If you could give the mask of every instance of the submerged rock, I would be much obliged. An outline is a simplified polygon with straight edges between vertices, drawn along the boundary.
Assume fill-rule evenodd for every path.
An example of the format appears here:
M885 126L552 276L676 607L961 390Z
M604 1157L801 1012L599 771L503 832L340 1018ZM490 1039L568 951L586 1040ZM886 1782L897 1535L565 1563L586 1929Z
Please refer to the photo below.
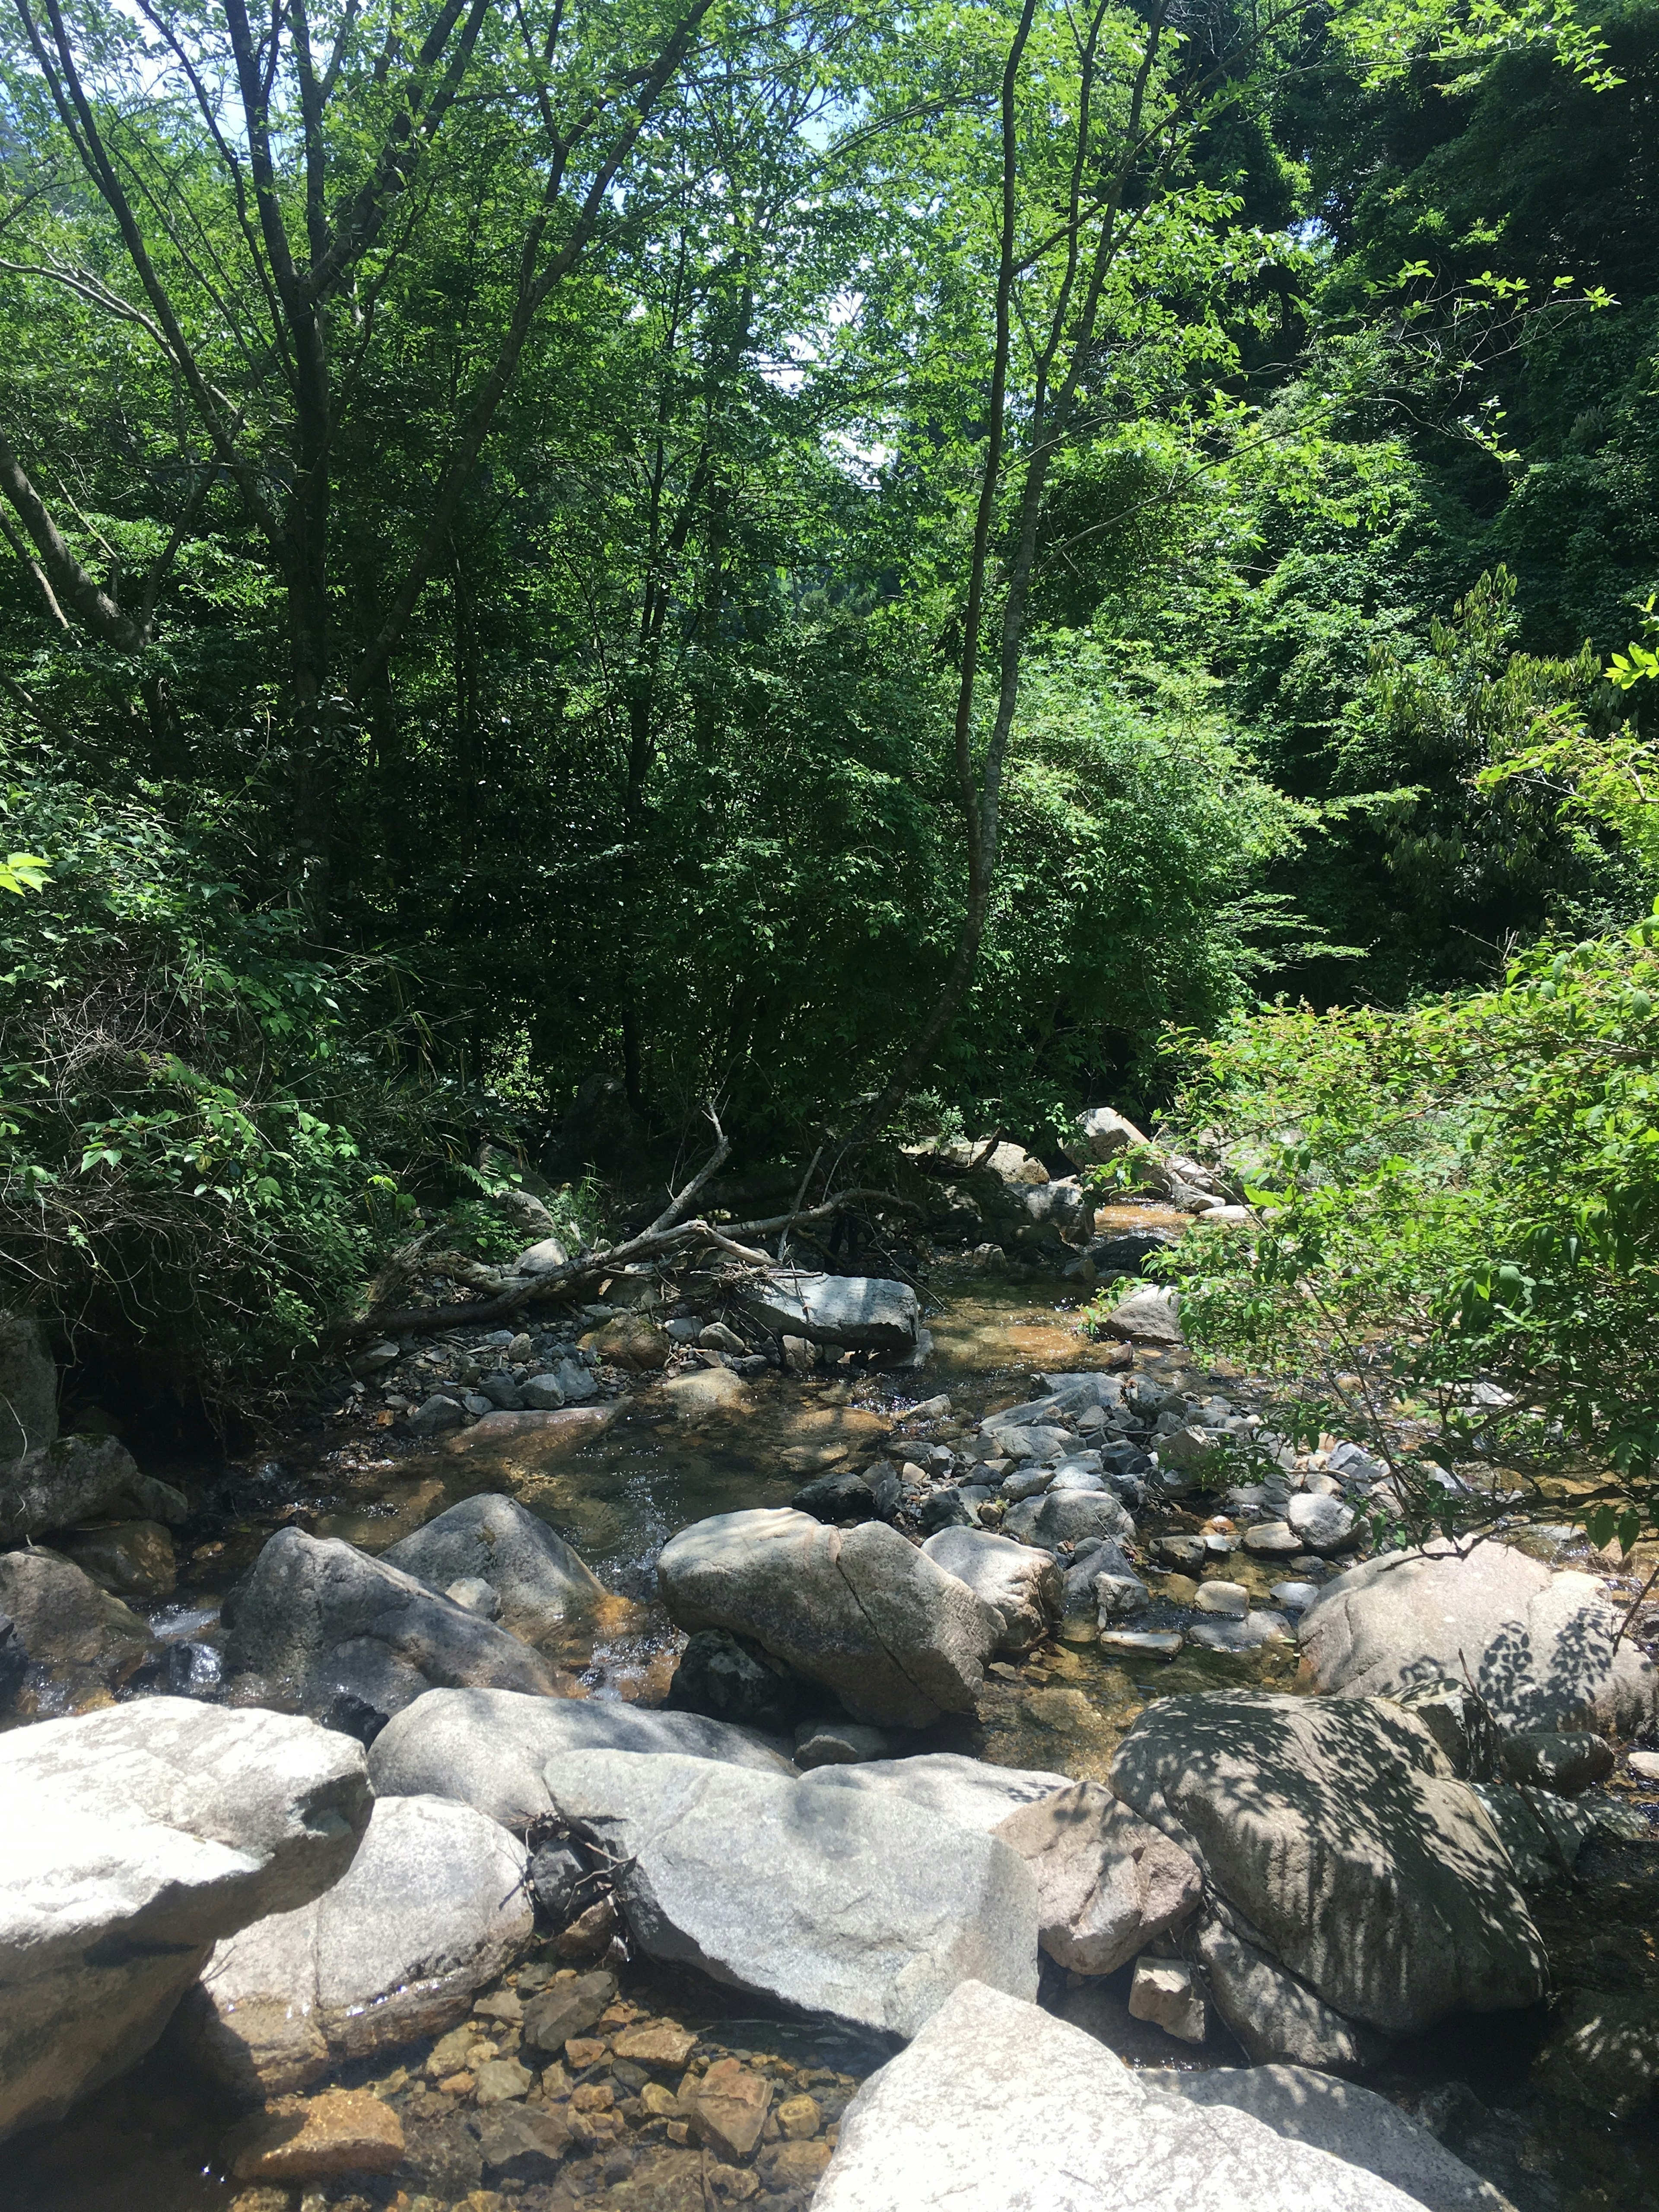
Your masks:
M550 1699L491 1689L431 1691L393 1718L371 1747L369 1770L377 1796L436 1795L469 1804L517 1832L551 1809L544 1772L550 1758L580 1748L672 1753L742 1765L783 1776L792 1772L787 1750L750 1730L690 1714L659 1711L614 1701Z
M16 1731L0 1740L0 2136L60 2118L74 2100L136 2063L154 2044L217 1942L253 1920L307 1904L345 1872L368 1820L372 1803L361 1746L309 1722L258 1709L228 1711L181 1700L158 1698Z
M526 1850L507 1830L470 1808L440 1797L392 1796L377 1802L357 1855L338 1883L307 1905L256 1921L217 1945L203 1973L180 2030L199 2059L231 2090L258 2099L303 2087L334 2064L446 2031L465 2016L477 1991L509 1966L533 1935L534 1910L525 1886Z
M895 1530L878 1522L838 1530L790 1510L769 1509L726 1514L700 1522L672 1539L658 1559L659 1585L672 1620L688 1631L719 1626L754 1640L786 1663L834 1691L852 1717L878 1726L927 1727L946 1711L969 1711L983 1680L983 1665L1003 1632L1002 1618Z
M1036 1886L1020 1857L994 1838L943 1821L892 1796L801 1784L783 1778L676 1756L644 1759L614 1753L574 1753L549 1761L547 1786L561 1814L628 1866L617 1891L629 1929L648 1957L696 1968L726 1985L870 2028L912 2035L957 1984L972 1977L1029 1997L1036 1989Z
M538 1628L548 1627L589 1609L606 1594L580 1557L548 1525L508 1496L483 1492L462 1500L381 1553L382 1563L404 1571L440 1592L463 1578L481 1580L495 1591L504 1620Z
M1225 2212L1421 2212L1401 2190L1310 2145L1283 2138L1249 2114L1218 2106L1198 2123L1194 2114L1151 2085L1163 2077L1134 2072L1084 2031L994 1990L968 1982L957 1989L902 2052L866 2081L841 2118L837 2150L813 2200L813 2212L1194 2212L1194 2207L1225 2207Z
M248 1574L225 1601L222 1616L230 1633L228 1654L234 1669L252 1671L307 1710L321 1714L343 1692L383 1718L397 1713L432 1687L489 1687L551 1695L553 1680L540 1656L511 1634L407 1573L368 1556L341 1540L318 1540L290 1527L270 1538Z

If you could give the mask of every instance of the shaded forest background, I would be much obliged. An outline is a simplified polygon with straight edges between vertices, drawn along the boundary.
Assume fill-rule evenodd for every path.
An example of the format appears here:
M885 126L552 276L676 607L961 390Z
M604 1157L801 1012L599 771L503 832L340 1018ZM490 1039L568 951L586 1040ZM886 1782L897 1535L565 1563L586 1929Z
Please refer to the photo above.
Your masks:
M0 53L0 726L9 848L46 864L4 900L3 1255L15 1291L106 1336L135 1332L233 1367L305 1344L427 1205L455 1209L489 1251L501 1178L686 1157L714 1098L747 1170L832 1151L926 1020L963 926L964 842L952 724L964 656L964 589L992 428L1016 454L1033 421L1019 311L1006 400L994 386L1000 97L1018 10L605 9L304 13L19 4ZM1659 6L1605 13L1601 62L1575 70L1534 26L1467 51L1434 33L1380 70L1317 10L1274 29L1210 0L1185 12L1100 9L1123 235L1042 501L988 915L970 988L890 1131L1001 1129L1042 1152L1082 1101L1155 1113L1169 1095L1170 1027L1211 1034L1265 996L1386 1008L1489 985L1531 939L1611 931L1652 899L1631 839L1568 811L1547 775L1479 778L1545 730L1641 731L1650 709L1602 678L1659 579ZM1076 87L1074 19L1036 10L1017 185L1023 236L1062 201L1042 115ZM1018 519L1000 486L988 504L990 605L1010 588ZM1125 106L1152 27L1164 138L1139 137Z

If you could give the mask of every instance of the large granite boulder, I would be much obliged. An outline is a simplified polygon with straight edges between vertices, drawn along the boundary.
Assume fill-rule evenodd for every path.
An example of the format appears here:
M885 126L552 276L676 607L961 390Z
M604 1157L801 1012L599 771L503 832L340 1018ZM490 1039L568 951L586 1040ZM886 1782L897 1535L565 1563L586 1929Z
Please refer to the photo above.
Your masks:
M58 2118L76 2099L132 2064L152 2046L217 1942L254 1920L306 1905L345 1873L368 1823L372 1803L361 1745L307 1721L262 1710L227 1711L161 1697L13 1732L0 1741L0 2136Z
M606 1593L580 1556L545 1522L507 1495L483 1493L462 1500L381 1553L382 1562L441 1592L460 1580L482 1580L495 1591L503 1625L533 1631L556 1626L568 1617L589 1611Z
M15 1543L101 1516L143 1480L126 1447L112 1436L63 1436L0 1469L0 1542Z
M1114 1972L1159 1936L1191 1918L1200 1901L1202 1884L1198 1866L1186 1851L1094 1783L1082 1781L1006 1815L994 1832L1026 1860L1038 1884L1040 1945L1058 1964L1074 1972L1099 1975Z
M1514 2212L1499 2191L1450 2153L1426 2130L1384 2097L1362 2087L1304 2067L1273 2064L1194 2072L1167 2071L1156 2076L1156 2090L1202 2110L1223 2107L1249 2114L1287 2142L1309 2144L1384 2180L1431 2212Z
M489 1689L429 1691L393 1718L371 1747L369 1769L377 1796L432 1795L465 1803L518 1833L552 1809L544 1774L549 1759L570 1751L605 1749L639 1753L674 1753L741 1765L778 1775L792 1773L788 1749L747 1729L688 1713L655 1711L610 1700L552 1699Z
M924 1554L964 1583L1000 1615L1003 1626L995 1647L999 1652L1025 1654L1056 1629L1063 1611L1064 1578L1053 1555L983 1528L961 1527L944 1529L927 1539L921 1547Z
M1075 1118L1071 1131L1061 1140L1061 1149L1077 1168L1102 1164L1132 1152L1151 1152L1153 1148L1146 1135L1128 1119L1114 1109L1102 1106L1085 1109Z
M744 1304L771 1332L843 1349L890 1355L915 1353L921 1340L920 1304L915 1291L903 1283L879 1279L806 1273L785 1268L744 1290Z
M1493 2011L1533 2004L1548 1988L1546 1955L1497 1830L1468 1786L1458 1781L1424 1724L1399 1706L1373 1698L1316 1699L1243 1691L1169 1698L1152 1705L1120 1746L1110 1772L1114 1793L1194 1857L1231 1931L1299 1980L1335 2013L1389 2035L1419 2033L1454 2011Z
M231 1667L258 1674L276 1697L293 1699L310 1712L326 1714L343 1695L381 1722L433 1687L488 1687L549 1695L554 1683L542 1658L514 1635L397 1568L370 1558L342 1540L318 1540L290 1527L274 1534L223 1606Z
M1011 1814L1070 1787L1066 1777L1050 1771L1001 1767L957 1753L928 1753L906 1758L825 1765L810 1771L799 1785L803 1790L838 1790L896 1796L953 1825L993 1833Z
M596 1752L568 1753L549 1761L546 1781L556 1807L579 1834L626 1865L616 1890L632 1936L648 1957L696 1969L731 1988L872 2029L912 2036L959 1982L979 1978L1021 1997L1036 1994L1036 1890L1022 1859L992 1836L942 1821L895 1796L819 1788L708 1760Z
M1194 2212L1194 2206L1234 2212L1421 2212L1411 2198L1387 2182L1223 2106L1198 2115L1151 2086L1164 2077L1134 2072L1083 2030L993 1989L966 1982L943 2003L907 2048L866 2081L842 2116L836 2151L813 2200L813 2212Z
M1004 1632L1002 1617L894 1529L878 1522L836 1529L787 1508L734 1512L700 1522L673 1537L658 1559L659 1584L672 1620L688 1631L719 1626L754 1641L794 1668L834 1691L852 1717L879 1726L927 1727L946 1711L970 1711L983 1680L983 1666Z
M1518 1550L1486 1541L1461 1558L1442 1542L1417 1553L1386 1554L1366 1562L1331 1582L1301 1619L1300 1640L1304 1661L1319 1690L1349 1696L1391 1696L1440 1676L1462 1680L1465 1659L1482 1698L1504 1727L1518 1730L1568 1730L1592 1726L1636 1733L1659 1717L1659 1669L1627 1640L1613 1646L1621 1620L1592 1576L1556 1571Z
M216 1946L190 2002L184 2031L198 2057L229 2088L256 2100L302 2088L333 2065L447 2031L466 2015L478 1990L507 1968L533 1936L534 1911L525 1881L525 1847L498 1823L458 1802L431 1796L392 1796L377 1802L357 1855L342 1879L314 1901L252 1923Z

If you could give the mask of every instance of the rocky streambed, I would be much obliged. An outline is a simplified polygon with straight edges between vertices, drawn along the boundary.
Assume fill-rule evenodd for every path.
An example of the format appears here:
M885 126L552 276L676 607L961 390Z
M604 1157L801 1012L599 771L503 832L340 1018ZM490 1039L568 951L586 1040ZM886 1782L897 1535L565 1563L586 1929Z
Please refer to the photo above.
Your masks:
M1164 2205L1198 2190L1237 2205L1515 2204L1527 2212L1659 2203L1651 2092L1659 2062L1653 1674L1638 1633L1613 1641L1632 1583L1559 1533L1389 1567L1361 1557L1364 1500L1386 1471L1340 1448L1298 1455L1267 1433L1249 1379L1197 1370L1158 1292L1120 1339L1086 1342L1054 1290L977 1271L945 1282L927 1364L908 1368L790 1332L774 1364L681 1328L663 1364L627 1364L672 1315L623 1306L566 1338L396 1347L326 1429L173 1491L170 1588L133 1588L141 1512L0 1557L22 1664L0 1752L9 1869L0 2053L9 2190L29 2206L562 2212L568 2206ZM544 1373L563 1402L526 1403Z

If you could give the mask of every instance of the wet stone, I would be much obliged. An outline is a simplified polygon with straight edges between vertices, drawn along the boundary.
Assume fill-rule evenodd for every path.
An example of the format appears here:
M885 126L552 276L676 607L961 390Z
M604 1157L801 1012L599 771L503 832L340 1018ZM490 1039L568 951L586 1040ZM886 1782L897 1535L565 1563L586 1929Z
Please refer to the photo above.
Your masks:
M772 2100L772 2083L764 2077L744 2069L735 2058L725 2058L711 2066L696 2089L691 2124L700 2140L723 2158L735 2160L747 2158L759 2141Z

